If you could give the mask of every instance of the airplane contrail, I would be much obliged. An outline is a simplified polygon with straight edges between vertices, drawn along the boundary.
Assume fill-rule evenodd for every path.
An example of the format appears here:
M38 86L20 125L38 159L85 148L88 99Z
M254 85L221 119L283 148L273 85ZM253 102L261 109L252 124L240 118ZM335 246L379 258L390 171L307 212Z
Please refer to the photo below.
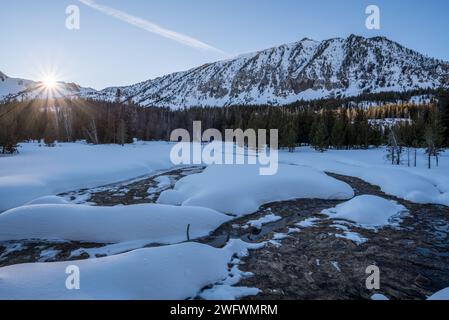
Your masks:
M230 55L223 51L199 40L189 36L170 30L164 28L158 25L141 18L133 16L122 11L103 5L98 4L93 0L78 0L82 3L87 6L105 14L113 17L150 32L175 41L193 48L211 51L218 53L224 56L229 57Z

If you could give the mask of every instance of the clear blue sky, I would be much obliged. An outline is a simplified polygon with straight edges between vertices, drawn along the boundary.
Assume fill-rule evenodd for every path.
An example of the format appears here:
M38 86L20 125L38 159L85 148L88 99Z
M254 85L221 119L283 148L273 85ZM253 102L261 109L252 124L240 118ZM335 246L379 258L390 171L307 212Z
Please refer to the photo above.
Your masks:
M236 55L299 40L305 37L322 40L334 37L345 37L352 33L365 36L384 35L406 46L431 56L449 61L449 0L313 0L104 0L95 0L97 4L104 5L143 19L181 34L189 36L232 55ZM198 49L144 30L98 11L76 0L0 0L0 70L11 76L38 80L46 70L54 69L61 80L74 82L99 89L109 86L131 84L173 72L184 70L224 58L222 54L210 50ZM381 10L381 30L366 30L365 25L365 7L370 4L377 4ZM81 11L81 30L71 31L65 28L66 7L72 4L78 5Z

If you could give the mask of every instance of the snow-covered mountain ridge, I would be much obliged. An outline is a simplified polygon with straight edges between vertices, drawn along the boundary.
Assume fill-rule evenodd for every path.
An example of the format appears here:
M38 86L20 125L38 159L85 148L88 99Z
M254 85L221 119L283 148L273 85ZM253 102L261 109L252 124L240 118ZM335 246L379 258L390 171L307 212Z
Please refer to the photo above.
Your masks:
M231 59L208 64L187 71L179 72L125 87L111 87L100 91L80 88L78 93L70 92L85 98L110 101L118 100L123 101L131 100L142 106L156 106L176 108L198 106L216 106L260 104L282 105L300 100L309 100L333 97L350 97L365 93L376 93L390 91L400 92L417 89L431 89L449 86L449 63L422 55L384 37L366 38L352 35L347 38L335 38L320 42L305 38L301 41L247 54Z
M48 88L43 82L17 78L13 78L9 77L0 71L0 102L5 102L11 100L36 99L37 98L44 99L48 97L58 98L69 97L80 97L97 93L97 91L91 88L84 88L74 83L58 82L55 86L55 88Z

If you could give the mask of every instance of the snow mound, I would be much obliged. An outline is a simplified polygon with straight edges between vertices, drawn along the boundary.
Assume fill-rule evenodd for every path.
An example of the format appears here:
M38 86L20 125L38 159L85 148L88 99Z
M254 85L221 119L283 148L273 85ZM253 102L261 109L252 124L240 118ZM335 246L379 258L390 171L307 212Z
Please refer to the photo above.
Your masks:
M154 248L142 249L118 255L96 259L64 262L23 264L0 268L0 299L5 300L27 299L52 300L88 300L92 299L109 300L123 299L132 300L181 300L196 297L204 287L227 278L229 273L228 264L234 255L244 254L250 246L239 240L233 240L225 248L219 249L196 243L187 243ZM79 268L80 276L80 290L67 290L66 281L69 276L66 272L68 266L75 266Z
M228 285L220 285L207 290L201 294L201 298L208 300L228 300L226 301L234 300L249 296L254 296L258 295L261 291L257 288L243 287L235 287Z
M320 153L308 148L300 148L298 152L294 153L280 152L280 163L286 163L307 166L323 171L360 178L366 182L380 187L383 192L411 202L423 204L436 204L449 206L449 161L445 161L449 155L447 151L441 155L439 167L433 166L432 170L427 169L427 164L424 149L418 150L417 163L417 167L407 167L406 165L396 166L392 166L390 161L385 158L386 151L383 146L382 148L363 150L330 150L325 153Z
M177 182L174 189L163 192L158 200L158 203L188 206L196 206L207 207L218 211L241 216L255 212L261 205L272 202L304 198L332 199L336 200L351 199L355 193L349 185L328 176L322 172L310 168L287 165L280 165L277 174L272 176L259 176L259 165L211 165L199 174L188 176Z
M95 207L79 205L69 205L48 204L40 205L25 206L10 210L0 215L0 241L13 240L36 239L49 240L58 239L77 241L90 241L100 243L113 243L140 240L147 240L152 243L168 244L187 241L186 229L190 223L190 235L192 239L207 235L231 218L208 208L184 207L179 207L151 204L145 204L128 206L106 207Z
M69 204L69 202L63 198L58 196L45 196L36 199L27 203L26 205L30 205L49 204Z
M440 301L444 301L449 300L449 288L444 288L446 289L441 290L438 292L434 294L430 297L429 296L428 300Z
M156 170L166 169L173 166L169 157L172 144L165 142L136 142L132 144L123 146L113 145L91 145L81 142L74 143L58 143L55 148L43 147L36 143L24 143L20 145L20 154L10 157L0 158L0 212L23 205L37 198L49 195L53 195L83 188L91 188L125 180L148 174Z
M405 207L394 201L387 200L380 197L369 195L362 195L339 205L334 208L324 210L321 212L333 219L349 220L364 228L370 229L381 228L389 225L392 226L398 226L401 216L408 211Z

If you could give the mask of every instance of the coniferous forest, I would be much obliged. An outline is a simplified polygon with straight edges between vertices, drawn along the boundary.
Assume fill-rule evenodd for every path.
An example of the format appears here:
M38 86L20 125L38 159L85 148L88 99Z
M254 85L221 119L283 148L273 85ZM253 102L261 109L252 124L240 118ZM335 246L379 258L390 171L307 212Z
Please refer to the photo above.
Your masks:
M389 103L390 99L402 97L385 95L383 100L378 101L380 106L358 107L344 100L330 99L311 102L298 102L284 107L264 106L234 106L218 108L194 108L175 110L156 107L140 107L131 103L108 102L77 99L63 99L15 101L0 105L0 153L17 153L17 144L22 141L41 140L48 146L52 146L56 141L65 142L84 140L93 144L124 144L132 142L134 138L147 141L158 140L168 140L173 129L182 128L192 131L192 121L201 121L203 130L213 128L224 131L226 129L279 129L279 146L293 151L296 146L310 145L321 151L331 148L342 149L367 148L371 146L388 145L391 150L392 163L399 162L403 148L427 148L429 156L437 156L440 150L449 146L449 99L447 93L440 93L439 98L423 104L401 103ZM359 97L359 101L366 101L367 97Z

